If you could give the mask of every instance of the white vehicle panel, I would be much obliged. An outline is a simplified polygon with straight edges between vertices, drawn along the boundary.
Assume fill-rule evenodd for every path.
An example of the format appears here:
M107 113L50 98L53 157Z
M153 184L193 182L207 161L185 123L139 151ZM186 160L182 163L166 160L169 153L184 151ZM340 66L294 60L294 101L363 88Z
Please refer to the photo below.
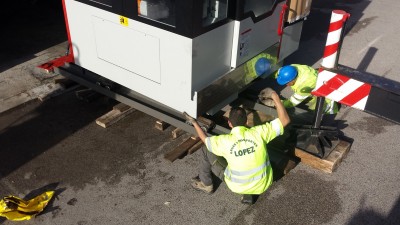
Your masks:
M69 27L73 48L75 64L98 74L106 78L178 111L185 111L192 115L197 115L197 107L196 98L193 98L192 81L192 39L187 38L140 22L129 19L128 26L119 25L119 15L108 12L73 0L66 0L66 5L68 16ZM139 44L139 40L144 41Z
M160 84L161 81L160 76L160 42L158 38L139 31L124 27L120 25L97 17L92 17L93 24L94 36L96 45L96 49L98 58L127 70L133 73L133 76L138 75ZM141 47L146 45L146 48ZM116 43L115 40L119 40Z

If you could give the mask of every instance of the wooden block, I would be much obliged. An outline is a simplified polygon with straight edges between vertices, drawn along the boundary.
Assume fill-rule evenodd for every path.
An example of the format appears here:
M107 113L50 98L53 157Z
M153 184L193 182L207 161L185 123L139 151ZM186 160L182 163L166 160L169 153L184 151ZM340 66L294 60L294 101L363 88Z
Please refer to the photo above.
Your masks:
M350 149L351 144L348 142L342 140L341 139L335 149L332 150L330 154L323 159L321 159L315 156L297 148L295 148L295 155L301 159L301 162L316 169L329 173L330 173L334 172L336 168L337 168L344 157L346 156Z
M201 141L199 141L188 150L188 154L192 154L202 147L204 143L200 140Z
M173 150L169 152L164 155L164 158L172 162L184 155L186 152L198 142L200 141L201 143L201 139L198 137L189 137L189 138L178 146Z
M123 112L127 110L131 109L131 106L127 105L123 103L120 103L118 104L114 106L113 105L113 110L115 110L119 112Z
M168 126L169 128L169 124L163 121L159 120L157 120L155 124L155 128L161 131L164 131Z
M171 132L172 134L172 138L175 139L179 137L185 133L185 131L180 128L176 128Z
M117 122L128 115L136 110L137 109L131 108L129 108L124 111L120 112L122 111L116 110L114 109L102 116L97 119L96 120L96 124L97 124L105 128L106 128Z

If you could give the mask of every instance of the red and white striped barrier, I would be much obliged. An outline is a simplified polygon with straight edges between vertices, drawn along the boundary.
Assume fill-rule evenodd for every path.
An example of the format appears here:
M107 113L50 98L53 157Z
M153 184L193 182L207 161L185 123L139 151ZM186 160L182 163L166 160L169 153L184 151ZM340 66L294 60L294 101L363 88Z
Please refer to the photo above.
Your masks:
M339 10L334 10L332 14L330 27L323 58L318 74L316 87L311 93L318 97L318 101L323 97L361 110L374 115L388 120L400 124L400 92L400 83L383 77L356 70L345 66L338 65L338 59L340 51L342 35L342 31L346 21L349 16L346 12ZM318 114L321 110L318 108L313 127L319 128L319 121L322 117ZM324 104L320 104L321 108Z
M342 32L344 23L350 15L344 11L340 10L334 10L332 12L330 24L328 33L327 40L324 53L323 58L321 65L322 66L326 68L334 68L337 62L338 61L336 61Z
M316 96L325 97L334 101L362 110L364 110L370 93L371 88L370 84L365 83L355 80L343 75L339 74L326 70L320 69L317 81L316 88L313 90L312 94Z
M366 105L369 93L371 89L371 85L350 78L346 76L323 69L332 69L336 67L342 35L344 25L349 16L349 14L341 10L334 10L332 12L330 24L323 59L321 65L323 67L319 70L316 87L312 92L313 95L320 97L325 97L334 101L359 109L364 110Z

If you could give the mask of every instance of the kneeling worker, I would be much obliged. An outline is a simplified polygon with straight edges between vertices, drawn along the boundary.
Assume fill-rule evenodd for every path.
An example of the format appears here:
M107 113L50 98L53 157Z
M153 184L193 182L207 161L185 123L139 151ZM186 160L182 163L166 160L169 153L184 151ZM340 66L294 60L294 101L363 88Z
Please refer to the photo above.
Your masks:
M229 113L228 124L232 129L230 133L216 136L207 137L206 133L203 131L195 119L184 113L187 120L192 123L198 135L205 145L202 149L202 153L199 176L192 179L192 185L195 189L210 193L214 192L212 178L212 167L214 164L214 173L217 174L224 169L224 180L231 191L242 195L242 203L246 204L250 204L254 203L254 195L259 195L266 191L273 181L273 174L266 146L267 143L283 133L284 127L288 125L290 121L289 117L277 93L271 92L269 96L275 104L276 109L278 114L278 118L270 122L250 128L246 128L247 118L246 111L240 107L233 107ZM227 164L223 167L215 165L217 161L224 161L220 159L225 159ZM218 167L220 171L215 171L215 167Z
M285 66L279 69L277 76L277 84L282 85L290 86L294 93L290 98L283 100L283 104L286 108L290 108L298 105L303 102L306 104L309 110L315 110L317 97L312 95L311 92L316 86L317 80L317 71L313 68L306 65L293 64ZM335 114L338 112L339 108L337 103L326 98L325 99L323 112L326 114Z

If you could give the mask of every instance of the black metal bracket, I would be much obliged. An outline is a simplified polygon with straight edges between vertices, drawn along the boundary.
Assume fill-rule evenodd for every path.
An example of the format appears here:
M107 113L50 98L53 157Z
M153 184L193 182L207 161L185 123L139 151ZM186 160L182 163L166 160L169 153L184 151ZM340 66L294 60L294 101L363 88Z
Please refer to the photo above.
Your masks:
M322 126L318 128L314 128L311 126L304 126L296 128L297 138L296 147L320 158L323 158L330 154L330 153L337 145L340 141L338 137L339 132L338 132L337 128L331 127L326 127Z
M318 97L317 99L316 108L313 125L304 126L296 127L297 133L296 147L300 149L316 156L320 158L323 158L330 154L331 151L335 148L339 141L338 135L339 135L338 129L334 127L321 126L322 119L324 114L323 109L325 98L323 97Z

